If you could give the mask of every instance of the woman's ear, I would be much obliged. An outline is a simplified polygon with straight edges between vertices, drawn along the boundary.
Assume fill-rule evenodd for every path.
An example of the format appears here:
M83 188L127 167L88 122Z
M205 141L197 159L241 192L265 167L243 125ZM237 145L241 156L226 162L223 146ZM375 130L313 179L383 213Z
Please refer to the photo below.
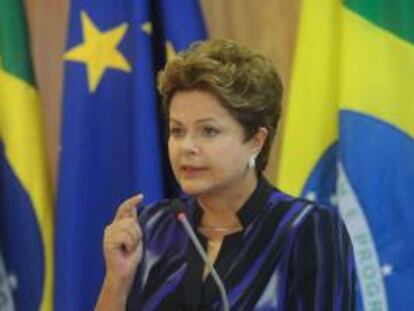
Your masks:
M259 154L268 136L268 130L264 127L259 127L258 131L256 133L253 137L251 141L252 143L252 147L256 153L257 154Z

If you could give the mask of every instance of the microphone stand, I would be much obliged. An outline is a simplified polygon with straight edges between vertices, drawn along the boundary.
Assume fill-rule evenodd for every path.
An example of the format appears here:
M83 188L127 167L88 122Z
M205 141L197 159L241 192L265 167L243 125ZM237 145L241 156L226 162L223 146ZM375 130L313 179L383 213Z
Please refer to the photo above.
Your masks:
M225 287L221 279L217 273L213 265L209 259L205 251L193 230L182 207L181 208L176 200L173 204L173 209L175 209L177 219L181 222L193 243L197 251L207 266L219 291L224 311L229 311L229 304Z

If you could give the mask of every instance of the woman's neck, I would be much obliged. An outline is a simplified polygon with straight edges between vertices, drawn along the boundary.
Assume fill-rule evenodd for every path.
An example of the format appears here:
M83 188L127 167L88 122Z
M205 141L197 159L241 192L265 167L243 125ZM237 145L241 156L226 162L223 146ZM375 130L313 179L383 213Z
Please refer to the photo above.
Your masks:
M201 220L201 226L219 227L224 228L229 227L233 227L238 224L241 225L237 216L237 213L254 191L258 182L257 176L251 176L247 178L239 183L234 185L219 192L215 192L211 194L199 196L197 200L203 210L203 217Z

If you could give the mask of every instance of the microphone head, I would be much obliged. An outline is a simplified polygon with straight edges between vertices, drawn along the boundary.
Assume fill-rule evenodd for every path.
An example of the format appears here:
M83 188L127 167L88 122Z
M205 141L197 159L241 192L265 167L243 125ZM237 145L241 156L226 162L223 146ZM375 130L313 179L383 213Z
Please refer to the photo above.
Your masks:
M178 219L183 213L185 216L185 211L184 207L182 203L179 199L173 199L171 205L171 210L175 215Z

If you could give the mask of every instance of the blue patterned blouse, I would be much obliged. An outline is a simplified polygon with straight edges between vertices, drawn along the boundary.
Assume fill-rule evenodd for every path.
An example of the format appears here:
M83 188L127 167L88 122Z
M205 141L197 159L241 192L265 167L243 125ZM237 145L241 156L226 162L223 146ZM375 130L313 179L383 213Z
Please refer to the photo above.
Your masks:
M231 310L317 310L354 310L355 300L355 268L351 242L345 227L336 211L322 208L308 201L292 197L272 187L265 179L261 178L255 191L237 214L244 228L241 232L225 236L221 249L214 265L223 281L227 292ZM204 265L182 225L177 221L171 206L171 201L166 201L150 207L144 207L139 210L139 219L144 235L144 255L137 271L132 289L128 298L127 310L222 310L218 291L211 277L202 280ZM192 197L179 198L184 205L193 228L197 228L203 212ZM197 234L205 247L207 241L202 235Z

